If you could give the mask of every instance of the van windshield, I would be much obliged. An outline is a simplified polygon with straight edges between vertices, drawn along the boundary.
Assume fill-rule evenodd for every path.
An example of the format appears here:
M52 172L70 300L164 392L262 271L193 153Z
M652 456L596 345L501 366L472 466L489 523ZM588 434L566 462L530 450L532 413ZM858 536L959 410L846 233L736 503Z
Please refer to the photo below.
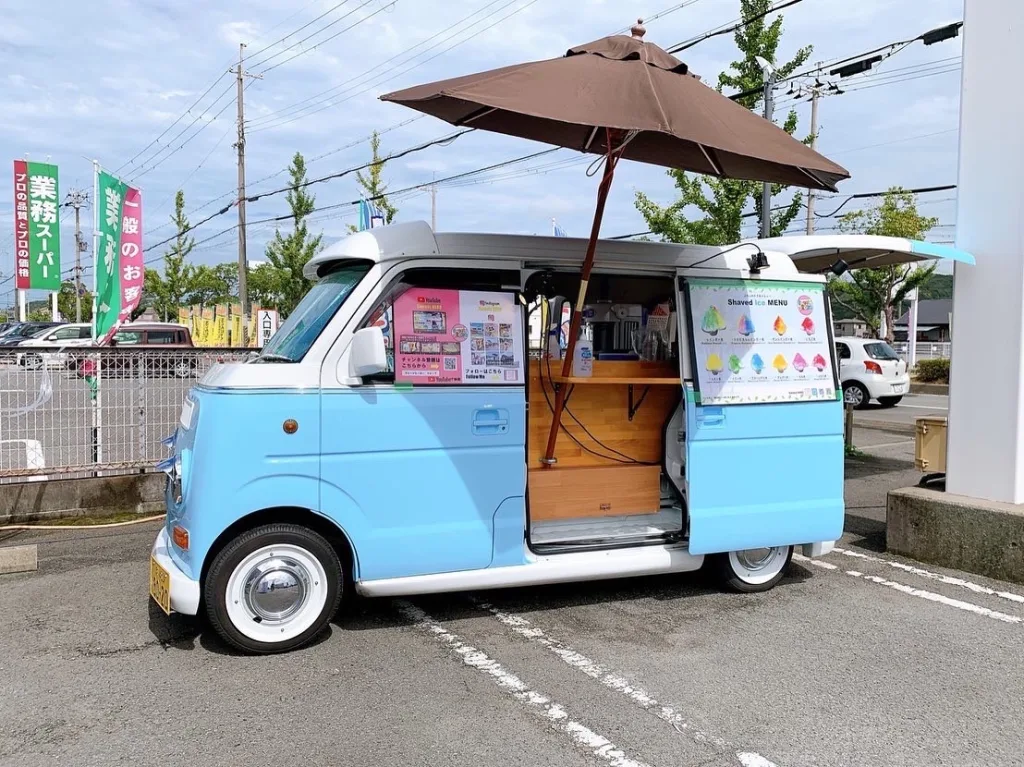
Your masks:
M346 265L324 277L312 287L274 336L267 343L257 360L268 362L297 362L301 360L340 307L372 265L368 262L359 262Z

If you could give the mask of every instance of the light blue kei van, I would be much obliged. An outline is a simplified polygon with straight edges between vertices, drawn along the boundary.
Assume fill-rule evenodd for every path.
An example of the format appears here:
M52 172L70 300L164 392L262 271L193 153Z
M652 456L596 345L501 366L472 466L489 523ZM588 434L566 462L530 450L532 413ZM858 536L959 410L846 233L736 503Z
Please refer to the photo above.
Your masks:
M257 357L212 368L187 395L165 463L167 519L151 551L150 594L167 613L205 614L224 641L249 653L279 652L302 646L327 627L347 590L373 597L475 590L695 571L707 563L735 589L760 592L779 583L797 546L808 556L826 555L843 532L843 419L824 281L826 271L937 258L973 263L970 254L926 243L871 236L787 237L719 247L601 240L585 312L594 360L592 377L560 378L539 316L561 317L562 296L575 296L587 241L564 238L436 233L418 221L357 233L320 252L305 268L313 287ZM574 460L607 472L644 465L653 482L630 501L632 488L611 484L622 503L584 497L549 480L571 474ZM658 395L669 416L646 445L661 460L641 461L599 429L633 434ZM530 419L552 416L542 404L558 385L573 387L553 461L530 461L548 432ZM637 338L657 341L657 364L672 373L649 382L613 376L617 365L646 366ZM623 405L600 423L583 415L583 398L604 383Z

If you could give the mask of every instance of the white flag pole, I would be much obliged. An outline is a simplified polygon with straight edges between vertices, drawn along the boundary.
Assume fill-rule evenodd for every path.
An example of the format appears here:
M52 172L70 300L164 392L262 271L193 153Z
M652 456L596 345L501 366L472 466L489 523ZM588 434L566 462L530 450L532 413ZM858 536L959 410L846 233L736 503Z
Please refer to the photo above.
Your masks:
M93 346L98 342L97 329L97 313L98 309L97 282L98 271L100 264L99 229L100 213L103 203L99 198L99 183L100 165L98 161L94 159L93 230L93 267L92 326ZM101 355L97 352L94 356L95 395L92 400L92 432L93 460L96 465L102 461L102 441L101 434L102 424Z

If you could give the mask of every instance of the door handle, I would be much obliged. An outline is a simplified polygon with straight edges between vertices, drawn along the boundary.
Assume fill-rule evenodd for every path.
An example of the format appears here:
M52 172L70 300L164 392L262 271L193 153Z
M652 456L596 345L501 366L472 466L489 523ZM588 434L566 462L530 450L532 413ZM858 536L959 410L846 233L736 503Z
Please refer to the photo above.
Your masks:
M510 421L508 411L496 409L481 409L473 412L472 429L474 435L492 435L505 433L508 431Z

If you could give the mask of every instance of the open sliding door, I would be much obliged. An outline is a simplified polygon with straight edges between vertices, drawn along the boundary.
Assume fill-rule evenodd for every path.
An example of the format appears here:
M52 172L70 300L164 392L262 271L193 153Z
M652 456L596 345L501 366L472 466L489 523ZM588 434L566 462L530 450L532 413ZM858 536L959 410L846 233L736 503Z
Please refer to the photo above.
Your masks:
M809 282L707 278L681 269L677 281L683 379L686 414L686 468L690 553L709 554L753 548L838 540L843 530L843 414L823 279L807 278Z

